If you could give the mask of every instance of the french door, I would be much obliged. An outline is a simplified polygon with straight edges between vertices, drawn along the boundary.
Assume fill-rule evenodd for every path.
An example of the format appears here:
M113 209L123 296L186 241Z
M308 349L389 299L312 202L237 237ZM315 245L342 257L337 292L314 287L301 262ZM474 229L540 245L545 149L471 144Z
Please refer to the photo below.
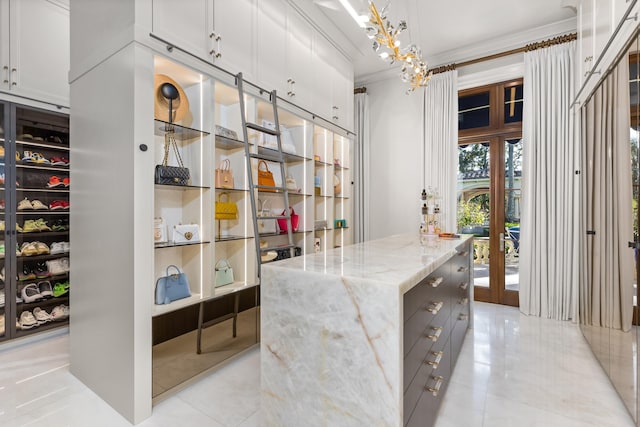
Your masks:
M480 301L518 306L520 219L521 200L522 142L520 133L514 133L468 140L459 146L459 180L458 185L459 217L459 228L461 232L474 234L474 281L475 299Z

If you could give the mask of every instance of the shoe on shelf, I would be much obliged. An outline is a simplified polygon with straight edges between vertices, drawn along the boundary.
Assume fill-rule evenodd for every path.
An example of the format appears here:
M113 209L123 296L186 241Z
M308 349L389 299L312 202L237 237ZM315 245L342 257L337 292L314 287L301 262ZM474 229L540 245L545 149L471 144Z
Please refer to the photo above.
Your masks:
M5 209L5 201L4 199L0 199L0 211L4 211ZM4 182L0 183L3 184L3 183Z
M18 280L21 281L25 281L32 280L36 278L36 276L34 272L31 268L26 265L23 266L23 271L18 274Z
M64 157L60 156L54 156L50 158L51 164L51 165L60 166L68 166L69 164L69 160Z
M62 275L66 273L67 272L61 262L61 259L53 259L55 260L50 260L46 261L46 266L48 270L49 273L54 276L58 275Z
M0 220L0 231L5 231L5 222L4 220Z
M31 329L38 326L38 322L30 311L23 311L20 316L19 325L21 330L26 330Z
M62 304L55 307L54 308L51 313L51 316L54 321L60 321L64 320L69 317L69 308Z
M36 244L38 242L23 242L23 243L20 249L22 256L31 256L38 255L38 250Z
M48 281L41 281L37 283L38 288L40 293L43 298L50 298L54 296L53 293L53 288L50 282Z
M55 231L65 231L69 229L69 227L68 220L64 219L57 219L52 226L52 230Z
M34 273L37 279L38 278L47 278L51 276L51 274L45 262L37 263Z
M63 180L63 184L65 187L69 187L70 185L70 179L69 177L65 177Z
M57 176L53 175L55 176L51 176L47 184L47 187L50 188L55 188L64 186L64 184L62 180Z
M23 153L21 161L26 162L32 162L32 155L31 151L25 150ZM21 160L19 159L18 158L18 154L17 152L16 160Z
M25 220L22 229L18 229L19 232L27 233L40 231L40 230L35 220Z
M22 227L17 223L16 224L16 231L20 233L24 233L24 231Z
M64 272L67 273L70 271L70 260L68 257L64 257L59 259L60 264Z
M58 143L63 143L62 139L60 137L56 136L48 136L46 141Z
M47 159L40 153L36 152L32 152L31 155L31 162L39 164L50 164L51 162Z
M0 336L4 335L5 331L5 316L3 315L1 316L0 317Z
M36 307L33 311L33 315L36 320L39 324L44 324L52 321L53 319L49 313L39 307Z
M5 305L5 295L4 290L0 290L0 308L3 308ZM0 317L4 317L5 316L0 316Z
M52 255L61 254L66 252L64 245L64 242L53 242L50 247L50 254Z
M37 218L39 219L35 220L35 225L37 226L39 231L52 231L52 229L48 226L46 221L42 218Z
M37 252L38 255L45 255L50 254L50 249L48 245L42 242L38 241L34 242Z
M28 210L32 210L34 209L32 204L31 201L28 200L28 198L25 198L18 203L17 210L19 211Z
M5 256L5 246L4 241L0 241L0 259L3 259Z
M0 145L0 160L4 160L5 152L4 146L2 145Z
M22 256L22 253L18 244L17 242L16 244L16 256ZM2 274L3 276L4 278L4 270Z
M69 209L69 204L67 201L63 200L53 200L49 205L49 209L52 210L64 210Z
M69 287L68 282L58 282L54 284L53 289L53 296L55 297L59 297L69 292Z
M38 286L34 283L30 283L23 287L21 292L22 300L26 303L31 303L43 299L43 296L40 294Z
M36 210L48 210L48 206L43 203L39 200L33 200L31 203L33 209Z
M0 279L3 283L5 279L5 269L3 266L2 269L0 271Z
M70 242L66 241L64 242L60 242L63 244L64 252L66 252L66 253L70 252Z

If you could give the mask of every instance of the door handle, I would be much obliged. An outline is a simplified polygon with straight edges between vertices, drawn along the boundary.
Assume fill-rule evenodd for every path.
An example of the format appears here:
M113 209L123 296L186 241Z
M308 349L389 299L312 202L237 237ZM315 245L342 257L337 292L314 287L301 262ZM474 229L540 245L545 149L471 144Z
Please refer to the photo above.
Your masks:
M222 55L220 45L221 39L221 35L214 32L211 32L209 36L212 41L216 42L216 46L210 50L210 54L215 58L213 59L221 58Z
M504 233L500 233L499 236L500 240L500 244L499 248L500 252L504 252L505 248L505 235Z

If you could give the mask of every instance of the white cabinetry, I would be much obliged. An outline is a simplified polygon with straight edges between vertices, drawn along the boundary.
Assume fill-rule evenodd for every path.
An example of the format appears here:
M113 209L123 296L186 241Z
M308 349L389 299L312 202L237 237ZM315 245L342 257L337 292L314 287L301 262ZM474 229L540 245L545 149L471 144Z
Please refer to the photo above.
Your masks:
M282 0L258 0L258 23L257 30L259 35L257 38L257 51L256 55L258 64L258 74L257 79L262 86L269 89L275 89L280 97L285 97L290 89L289 85L286 81L287 69L284 50L287 40L286 20L287 14L287 10Z
M612 8L613 0L598 0L593 3L594 23L594 29L593 33L594 41L594 52L598 55L602 52L615 27L612 26Z
M308 22L288 4L287 7L287 41L286 46L287 82L291 88L287 95L293 102L306 108L311 108L312 95L313 91L312 48L313 35L314 31L310 23Z
M16 95L66 106L69 105L69 92L68 75L70 59L69 16L69 9L59 4L45 0L0 0L0 85L0 89Z
M184 49L201 58L210 61L212 57L213 42L211 34L213 30L213 0L192 0L184 2L179 2L172 0L153 0L152 29L153 34Z
M631 0L612 0L611 5L612 26L612 30L616 30L615 29L621 21L625 13L631 4Z
M213 40L219 57L216 58L216 64L235 74L242 72L245 79L251 80L255 78L256 54L255 50L256 44L254 39L260 35L255 31L256 25L256 0L214 0L214 33Z

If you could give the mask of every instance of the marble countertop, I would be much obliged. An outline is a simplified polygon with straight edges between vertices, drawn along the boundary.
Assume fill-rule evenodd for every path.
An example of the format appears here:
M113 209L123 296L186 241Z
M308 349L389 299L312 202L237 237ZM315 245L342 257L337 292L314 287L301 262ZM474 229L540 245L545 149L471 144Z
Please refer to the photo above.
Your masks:
M470 234L454 239L443 239L436 237L413 234L402 234L333 249L325 252L316 253L265 264L261 267L275 272L285 270L301 270L309 272L383 283L399 288L401 295L407 292L456 253L456 248L472 238Z

